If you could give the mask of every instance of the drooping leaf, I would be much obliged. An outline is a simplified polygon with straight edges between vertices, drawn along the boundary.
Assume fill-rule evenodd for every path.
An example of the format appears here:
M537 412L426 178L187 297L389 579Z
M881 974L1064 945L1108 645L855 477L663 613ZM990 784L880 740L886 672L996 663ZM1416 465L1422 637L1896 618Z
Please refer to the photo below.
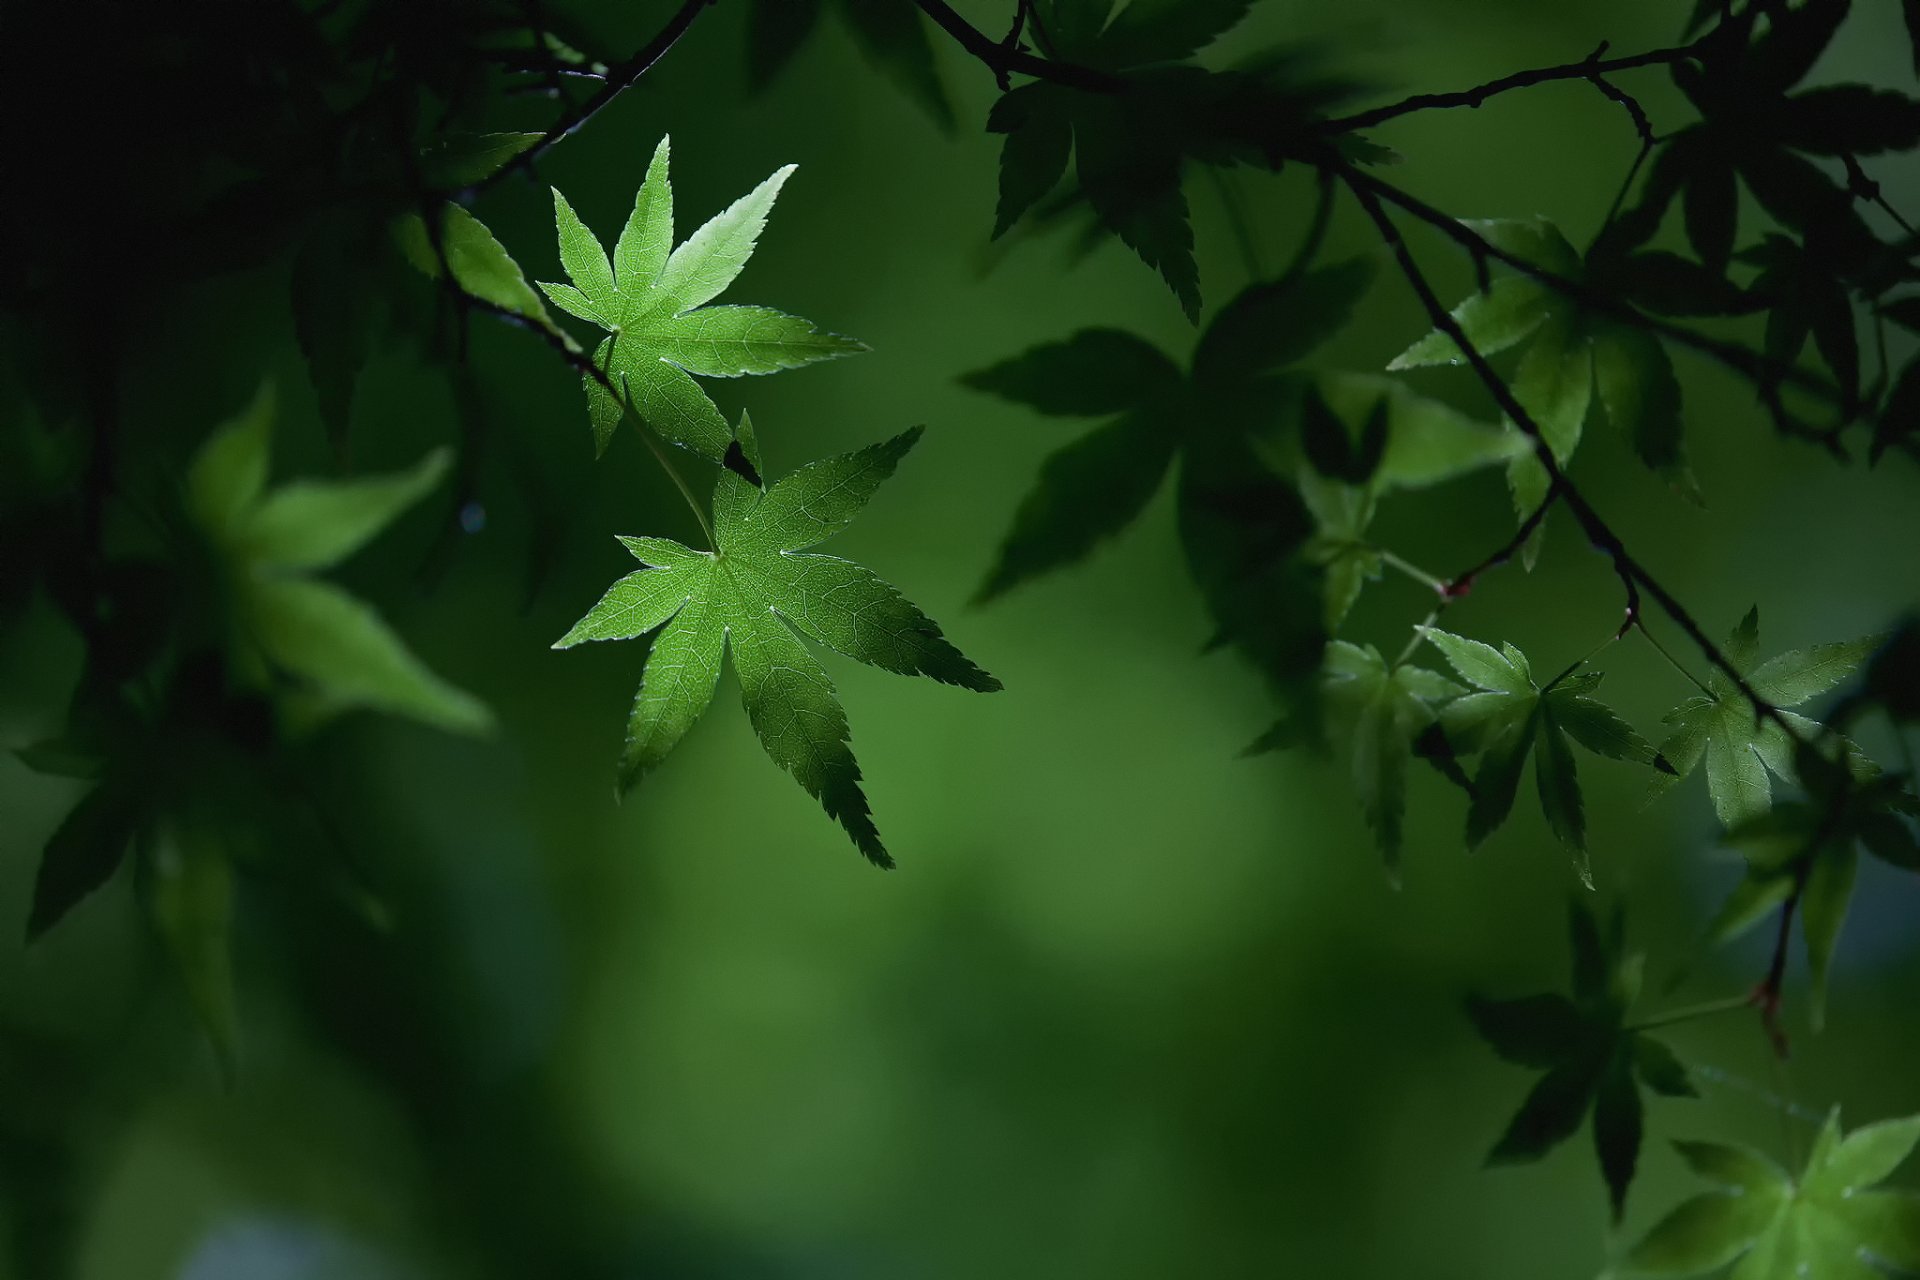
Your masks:
M428 278L438 280L449 274L463 291L542 328L559 332L538 296L529 285L521 269L484 224L459 204L447 204L441 211L438 232L431 232L423 215L409 214L396 224L396 234L406 258Z
M420 157L423 177L429 185L444 188L459 188L482 182L507 166L543 139L543 133L523 132L451 132L438 135L424 148Z
M370 300L366 292L365 251L342 224L325 224L310 235L295 258L291 282L291 294L296 336L308 366L322 418L339 451L347 438L354 387L369 353L372 323Z
M925 28L925 20L915 5L892 0L839 0L838 8L845 24L868 59L891 79L944 130L953 125L952 107L937 72L933 47ZM778 74L816 28L825 0L758 0L748 11L748 80L755 89L763 88Z
M810 464L763 493L732 472L722 472L712 498L716 550L703 553L657 537L622 540L643 567L622 579L553 647L566 648L591 640L632 639L665 627L653 644L633 709L620 773L628 787L667 755L709 703L724 653L730 653L750 720L768 755L822 803L869 859L882 867L893 865L873 823L849 742L848 724L828 675L802 642L803 637L872 666L986 692L1001 686L948 642L937 625L874 573L850 561L805 551L848 525L920 436L918 427L887 442Z

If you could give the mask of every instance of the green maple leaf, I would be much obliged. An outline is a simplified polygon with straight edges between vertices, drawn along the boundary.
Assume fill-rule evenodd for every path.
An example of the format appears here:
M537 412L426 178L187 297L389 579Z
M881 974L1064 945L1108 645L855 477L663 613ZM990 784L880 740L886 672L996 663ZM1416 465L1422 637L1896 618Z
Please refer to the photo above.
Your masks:
M1472 346L1484 357L1519 348L1519 361L1509 389L1538 426L1557 463L1566 467L1580 445L1590 405L1596 399L1645 464L1688 493L1695 489L1683 449L1680 388L1661 342L1643 330L1614 318L1586 313L1565 296L1521 273L1498 275L1450 313ZM1539 219L1468 221L1464 224L1498 248L1561 278L1605 284L1609 275L1579 255L1550 221ZM1530 452L1509 463L1509 482L1518 519L1526 520L1546 497L1549 481L1544 465ZM1436 328L1390 362L1389 371L1464 362L1465 357L1450 335ZM1538 552L1537 533L1524 554L1529 568Z
M1717 944L1739 936L1798 893L1798 920L1808 958L1811 1020L1817 1030L1823 1023L1829 970L1850 904L1861 848L1902 871L1920 871L1920 846L1909 823L1920 814L1920 800L1893 777L1862 773L1857 757L1847 757L1848 767L1841 769L1815 751L1800 764L1800 773L1812 793L1809 799L1785 803L1736 823L1726 834L1726 842L1743 853L1747 870L1709 927L1709 939Z
M1333 606L1321 604L1325 561L1339 557L1341 541L1357 541L1373 496L1392 488L1425 485L1523 448L1524 440L1474 422L1387 379L1307 374L1289 369L1340 327L1372 278L1369 264L1356 260L1249 287L1212 317L1184 369L1144 339L1113 329L1089 329L965 376L965 384L1050 415L1107 420L1050 456L1020 508L979 597L988 600L1038 575L1074 563L1133 522L1178 463L1177 517L1183 548L1223 638L1283 678L1314 668ZM1351 431L1385 406L1386 438L1370 477L1346 514L1337 510L1349 497L1319 485L1319 521L1295 480L1306 465L1299 424L1311 392ZM1328 535L1304 557L1318 531ZM1370 562L1355 557L1362 580Z
M1570 910L1573 963L1572 995L1542 994L1507 1000L1469 999L1466 1011L1480 1034L1503 1060L1544 1072L1486 1159L1490 1165L1535 1161L1570 1137L1591 1111L1596 1149L1616 1221L1620 1216L1636 1168L1643 1130L1642 1086L1668 1098L1697 1096L1686 1069L1665 1044L1630 1025L1626 1018L1640 991L1643 958L1623 953L1622 917L1615 911L1604 938L1586 904L1575 901Z
M296 481L269 491L266 486L275 399L264 388L251 407L208 440L189 467L186 479L188 513L215 553L228 606L230 644L236 669L275 693L293 720L309 724L355 706L384 710L457 732L481 732L491 726L491 714L476 699L439 678L418 660L368 605L311 573L333 566L357 551L440 481L452 459L446 450L435 450L406 472L342 481Z
M1436 722L1436 708L1464 690L1437 672L1405 664L1390 669L1374 646L1335 641L1328 646L1322 681L1325 727L1347 771L1390 873L1397 872L1403 840L1407 766L1414 754L1416 741ZM1248 754L1295 745L1308 736L1297 721L1282 721L1249 748Z
M776 196L795 166L785 166L675 247L668 139L662 137L611 258L556 188L554 196L561 262L573 284L540 284L556 307L610 332L594 351L594 363L616 388L623 388L641 420L663 438L720 465L742 465L729 424L694 378L767 374L868 350L862 343L818 329L808 321L762 306L706 305L736 278L754 251ZM582 378L597 448L603 452L622 416L621 403L589 375Z
M1793 739L1779 722L1761 718L1724 673L1715 667L1708 675L1707 692L1678 704L1663 719L1675 728L1660 748L1674 770L1653 780L1650 798L1659 795L1704 762L1710 795L1721 823L1729 828L1766 811L1771 803L1770 774L1792 783L1797 780ZM1760 634L1757 606L1753 607L1730 636L1723 650L1758 695L1779 709L1796 706L1830 690L1853 673L1880 641L1878 636L1790 651L1755 665ZM1782 709L1781 717L1808 739L1820 738L1829 731L1813 720ZM1845 738L1833 735L1858 771L1873 769L1861 751Z
M705 553L659 537L620 539L643 567L621 579L554 647L563 649L590 640L632 639L658 630L629 719L619 776L627 787L664 759L710 703L724 653L730 653L749 719L765 750L843 825L864 855L882 867L893 865L871 817L849 741L850 729L832 683L801 637L883 669L986 692L1002 687L945 639L938 625L878 576L856 562L804 552L848 525L922 433L917 427L886 442L810 464L763 492L731 472L721 472L712 501L715 550ZM751 425L743 415L740 435L750 459L754 453Z
M1842 1137L1837 1108L1824 1125L1798 1180L1767 1157L1745 1148L1705 1142L1676 1141L1676 1149L1692 1170L1719 1188L1685 1201L1652 1228L1627 1254L1623 1263L1630 1272L1696 1276L1729 1268L1730 1280L1879 1280L1890 1273L1920 1272L1920 1195L1879 1186L1908 1158L1920 1136L1920 1116L1866 1125Z
M1467 821L1468 846L1476 846L1509 817L1527 758L1533 754L1538 797L1551 829L1573 855L1583 879L1591 883L1586 854L1586 819L1571 743L1608 759L1636 761L1658 769L1670 767L1641 735L1605 705L1587 696L1601 681L1601 673L1566 673L1543 688L1535 683L1526 655L1508 643L1497 650L1483 643L1429 627L1424 633L1459 675L1477 690L1446 705L1441 714L1442 729L1456 754L1482 753Z

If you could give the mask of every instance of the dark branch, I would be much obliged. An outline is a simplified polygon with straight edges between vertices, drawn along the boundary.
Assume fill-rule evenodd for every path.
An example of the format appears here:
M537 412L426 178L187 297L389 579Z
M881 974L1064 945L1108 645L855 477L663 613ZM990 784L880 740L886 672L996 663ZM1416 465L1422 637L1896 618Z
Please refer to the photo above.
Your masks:
M608 68L601 87L549 128L540 139L515 159L514 163L459 191L450 194L450 198L464 201L495 185L514 172L527 170L552 147L572 134L644 75L672 48L691 26L701 11L718 0L684 0L679 9L649 42L624 61Z
M1549 495L1555 494L1573 515L1592 544L1609 558L1627 596L1626 618L1621 632L1638 620L1640 593L1642 588L1692 641L1711 665L1720 670L1751 705L1757 717L1771 720L1796 743L1806 745L1805 736L1769 701L1762 696L1677 599L1631 553L1620 537L1566 476L1538 424L1441 302L1368 180L1350 166L1341 165L1337 171L1375 225L1433 324L1453 341L1504 414L1527 436L1550 480Z
M1579 62L1515 73L1464 91L1415 95L1390 105L1327 121L1323 127L1328 133L1344 133L1367 128L1419 111L1478 107L1490 98L1510 91L1558 81L1585 80L1592 82L1611 98L1615 93L1600 78L1610 73L1671 64L1697 57L1703 44L1713 39L1713 32L1688 45L1666 48L1614 59L1602 59L1606 44Z
M1342 181L1405 211L1467 249L1477 263L1495 261L1551 289L1585 309L1634 326L1710 358L1753 382L1781 433L1815 442L1837 454L1842 451L1836 431L1811 428L1792 418L1778 398L1777 389L1788 385L1837 406L1846 400L1836 386L1791 365L1733 343L1718 340L1644 312L1582 282L1554 273L1494 245L1467 225L1420 200L1403 189L1350 166L1341 165Z
M1092 92L1109 94L1125 92L1128 86L1124 78L1097 69L1041 57L1013 42L996 39L975 27L943 0L915 0L922 12L973 56L991 70L1004 87L1008 74L1019 73L1064 86Z

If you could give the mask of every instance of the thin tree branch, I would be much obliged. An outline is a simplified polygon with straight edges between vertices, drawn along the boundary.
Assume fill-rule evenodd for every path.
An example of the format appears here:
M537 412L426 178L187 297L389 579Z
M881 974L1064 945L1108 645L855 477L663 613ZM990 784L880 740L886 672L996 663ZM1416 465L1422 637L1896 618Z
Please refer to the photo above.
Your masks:
M599 89L547 129L538 141L515 158L514 162L475 183L449 194L449 198L463 202L499 183L512 173L526 171L552 147L572 134L649 71L682 37L703 10L718 0L683 0L681 6L653 38L627 59L609 68Z
M1559 293L1581 307L1634 326L1713 359L1753 382L1782 433L1810 440L1837 454L1842 453L1836 432L1811 429L1793 420L1777 397L1777 387L1788 385L1839 406L1844 401L1837 387L1798 368L1733 343L1718 340L1645 313L1582 282L1555 273L1498 247L1465 224L1395 185L1336 160L1341 179L1350 187L1396 206L1460 244L1479 262L1495 261Z
M1018 73L1064 86L1104 94L1123 93L1129 88L1125 78L1095 68L1041 57L1015 43L995 39L971 24L943 0L914 0L922 12L973 56L991 70L1004 87L1009 74Z
M1594 83L1611 98L1616 93L1599 78L1612 73L1648 67L1669 65L1699 56L1702 46L1713 41L1718 28L1692 43L1613 59L1605 59L1606 42L1581 61L1515 73L1463 91L1414 95L1390 105L1326 121L1322 128L1329 134L1348 133L1421 111L1479 107L1490 98L1515 90L1558 81L1586 80Z
M1632 555L1622 539L1566 476L1537 423L1443 305L1375 191L1353 167L1342 164L1338 172L1376 226L1408 282L1436 327L1454 341L1503 413L1532 440L1535 455L1549 476L1550 489L1574 516L1591 543L1609 558L1628 598L1622 633L1639 619L1641 590L1654 600L1716 669L1721 670L1752 707L1757 718L1771 720L1794 742L1805 745L1804 735L1769 701L1758 692L1743 673L1711 639L1679 600Z

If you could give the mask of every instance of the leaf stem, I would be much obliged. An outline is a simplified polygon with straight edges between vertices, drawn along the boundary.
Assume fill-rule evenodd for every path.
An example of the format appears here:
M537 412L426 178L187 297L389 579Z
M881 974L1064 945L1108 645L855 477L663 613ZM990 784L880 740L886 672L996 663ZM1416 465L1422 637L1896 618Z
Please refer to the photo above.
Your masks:
M1598 643L1583 656L1570 664L1559 673L1544 687L1543 692L1552 690L1582 667L1588 664L1609 646L1619 639L1621 633L1615 632Z
M1683 1007L1631 1025L1627 1029L1634 1032L1644 1032L1721 1013L1752 1008L1753 1003L1751 995L1740 995Z
M718 552L717 539L703 507L683 474L672 459L666 447L640 417L624 393L619 399L623 413L633 424L638 434L662 469L673 483L695 517L711 550Z
M1711 697L1712 693L1708 686L1685 667L1674 656L1657 638L1642 620L1637 626L1638 631L1648 642L1673 668L1703 694Z
M1442 596L1448 594L1446 581L1412 563L1384 546L1373 546L1369 548L1380 556L1383 563Z
M1208 170L1249 278L1258 281L1264 274L1260 254L1247 219L1239 191L1232 186L1229 175L1224 169L1210 166Z

